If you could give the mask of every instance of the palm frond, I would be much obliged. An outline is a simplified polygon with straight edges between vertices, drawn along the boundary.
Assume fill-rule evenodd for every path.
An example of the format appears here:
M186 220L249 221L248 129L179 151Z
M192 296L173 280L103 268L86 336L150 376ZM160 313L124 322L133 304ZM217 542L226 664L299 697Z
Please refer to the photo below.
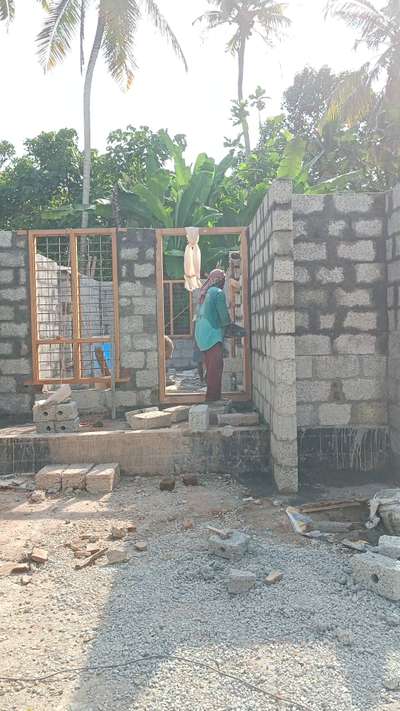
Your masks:
M369 71L368 63L359 70L347 73L343 75L336 88L331 99L330 106L320 122L320 131L329 123L341 119L350 127L354 125L365 117L375 104L376 96L371 86L373 78Z
M225 23L225 19L223 15L220 11L210 11L201 15L194 20L192 24L201 23L206 23L208 29L213 29L218 26Z
M62 61L70 48L72 39L76 29L80 22L81 0L59 0L51 4L48 11L48 17L45 22L43 28L37 37L39 60L46 71L52 68L58 63Z
M360 33L360 37L356 43L365 42L369 48L373 49L379 47L381 43L389 37L390 31L390 23L384 12L379 10L368 0L354 0L343 2L343 0L336 0L329 4L330 9L329 12L332 16L343 20L352 28Z
M15 15L15 5L14 0L0 0L0 21L4 21L9 22L13 20Z
M105 27L104 31L103 50L106 62L111 75L120 85L128 89L133 79L133 70L136 65L134 57L134 42L138 23L141 13L137 0L101 0L99 11L103 15Z
M181 46L175 34L167 21L160 11L158 6L155 0L144 0L145 5L147 12L153 23L163 38L168 41L177 57L182 61L187 72L188 68L186 59Z

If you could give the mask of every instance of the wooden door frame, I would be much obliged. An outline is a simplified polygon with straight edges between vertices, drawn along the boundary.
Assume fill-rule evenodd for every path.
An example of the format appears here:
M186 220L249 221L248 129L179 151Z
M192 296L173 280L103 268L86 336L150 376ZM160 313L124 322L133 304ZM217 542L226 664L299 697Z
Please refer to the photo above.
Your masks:
M163 286L164 282L163 265L163 238L170 236L186 236L186 230L182 228L165 228L156 230L156 273L157 295L157 329L159 357L159 389L160 403L173 405L186 404L196 404L205 402L205 394L178 393L174 394L166 392L165 344L164 339L165 330L164 313L164 291ZM244 227L220 227L216 228L199 228L200 236L210 236L215 237L227 235L240 235L240 250L242 270L242 297L244 326L248 335L244 339L244 390L240 392L224 393L224 396L234 401L242 402L250 400L252 391L250 359L250 324L249 279L248 229Z

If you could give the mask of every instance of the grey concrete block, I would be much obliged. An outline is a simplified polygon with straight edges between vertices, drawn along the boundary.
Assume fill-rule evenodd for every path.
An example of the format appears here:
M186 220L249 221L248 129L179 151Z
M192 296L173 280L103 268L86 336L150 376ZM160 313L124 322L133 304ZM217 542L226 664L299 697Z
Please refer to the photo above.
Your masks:
M12 246L12 232L10 231L0 230L0 248L5 248L3 249L11 248Z
M349 311L346 316L344 322L344 328L349 328L361 331L372 331L377 329L377 322L378 314L375 312Z
M46 422L54 422L56 418L56 405L50 405L43 409L42 404L46 400L37 401L33 407L33 423Z
M295 332L295 315L294 310L287 310L279 309L274 312L274 323L275 333L280 334L287 334Z
M331 386L330 381L314 381L306 380L304 381L298 381L296 386L297 394L297 402L327 402L330 396ZM325 377L329 377L328 372Z
M153 388L157 387L158 383L159 374L157 369L147 370L141 370L136 373L136 384L138 388Z
M246 571L234 569L230 569L227 580L227 589L230 594L239 594L247 592L256 585L256 575L250 571Z
M400 562L392 560L379 554L366 553L359 555L353 556L351 563L352 565L353 576L356 582L364 584L367 588L388 599L394 601L400 601Z
M375 402L366 401L362 402L357 402L352 405L352 417L351 419L352 423L360 425L369 425L374 427L387 425L388 419L388 408L386 402Z
M195 405L190 408L189 415L189 425L192 432L203 432L207 430L209 426L210 422L210 413L208 405Z
M50 434L55 433L55 424L52 420L47 422L37 422L36 425L36 432L39 434Z
M357 401L370 400L379 400L385 398L385 383L377 379L357 378L343 381L343 391L347 400Z
M322 261L327 259L326 243L317 242L296 242L294 248L294 258L295 262L310 261Z
M339 267L327 268L329 267L321 267L317 272L316 276L317 280L323 284L329 284L333 283L335 284L340 283L344 281L344 272L343 268Z
M379 542L378 546L379 550L379 554L388 557L397 561L400 561L400 537L384 535L379 538Z
M163 411L170 414L172 423L188 422L189 417L189 413L190 407L183 405L168 408Z
M296 367L297 379L301 380L313 377L313 363L312 356L298 356L296 359Z
M300 284L305 284L309 282L311 278L310 275L309 271L306 267L297 265L295 267L294 275L294 279L295 283Z
M333 355L331 356L319 356L314 358L314 367L316 377L323 379L327 377L328 373L330 378L352 378L357 376L360 371L360 364L358 356L348 355Z
M325 195L309 195L293 194L293 209L296 214L301 214L306 215L314 213L319 213L323 212L325 204Z
M356 279L358 283L374 283L385 280L385 265L378 263L368 263L364 264L355 264L356 274Z
M131 261L131 260L136 262L138 258L139 254L139 249L137 248L132 248L122 247L120 251L120 259L123 260Z
M376 337L371 335L363 334L358 335L340 335L334 342L334 348L338 353L359 354L371 354L375 353L376 347Z
M368 220L357 220L353 222L353 227L355 232L358 237L381 237L383 234L383 221L380 219L372 219Z
M77 403L73 401L71 402L61 403L56 406L55 411L55 420L60 422L67 420L72 420L76 419L79 415Z
M233 531L227 539L223 539L216 535L210 535L208 541L208 552L213 555L229 560L234 561L241 559L247 551L251 537L238 531Z
M141 264L135 263L134 267L134 271L135 277L140 278L147 278L151 276L155 273L155 269L154 265L149 263L143 264Z
M86 475L86 488L89 493L98 494L103 494L112 492L114 488L118 485L120 477L120 468L118 463L110 463L108 464L98 465L92 468Z
M359 262L374 262L376 255L376 250L374 242L367 240L360 240L356 242L340 242L337 249L338 257L342 259Z
M144 352L139 351L131 352L122 350L121 359L121 365L126 368L141 369L145 367L145 356Z
M80 427L80 421L78 417L72 419L60 421L56 421L54 424L56 433L69 433L78 432Z
M367 306L371 305L371 292L366 289L355 289L350 291L346 291L342 289L337 289L335 293L336 301L339 306L353 307L360 306Z
M320 330L327 330L331 331L334 327L336 318L336 314L320 314L319 319Z
M259 425L259 414L256 412L247 412L243 413L232 413L222 414L217 416L217 422L219 426L225 426L229 425L233 427L246 427L255 426Z
M367 194L343 193L334 195L334 204L336 211L344 213L350 213L354 212L365 213L370 211L374 204L374 196Z
M143 324L143 317L138 315L133 316L123 317L120 320L121 334L143 334L144 327ZM139 347L137 350L141 350Z
M298 470L297 465L285 465L274 461L273 464L273 476L279 492L284 495L297 494L299 486L298 477Z
M348 227L347 223L343 220L330 220L328 223L328 233L330 237L338 237L342 236Z
M331 354L331 340L329 336L321 335L302 335L300 336L296 336L296 356Z
M319 406L319 423L323 426L339 426L349 425L351 418L351 405L347 404L331 403L325 403Z
M293 282L294 278L294 267L293 260L290 258L287 259L283 257L276 257L274 261L273 278L274 281L289 282Z
M17 383L16 379L10 376L0 376L0 393L9 393L16 392L16 389Z

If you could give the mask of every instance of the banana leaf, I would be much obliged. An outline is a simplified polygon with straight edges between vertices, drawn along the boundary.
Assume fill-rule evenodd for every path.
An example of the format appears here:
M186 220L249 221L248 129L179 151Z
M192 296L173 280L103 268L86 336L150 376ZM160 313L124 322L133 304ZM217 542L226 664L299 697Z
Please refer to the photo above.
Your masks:
M286 146L283 157L277 172L277 178L286 178L297 179L303 168L303 164L306 148L306 142L300 137L294 137Z

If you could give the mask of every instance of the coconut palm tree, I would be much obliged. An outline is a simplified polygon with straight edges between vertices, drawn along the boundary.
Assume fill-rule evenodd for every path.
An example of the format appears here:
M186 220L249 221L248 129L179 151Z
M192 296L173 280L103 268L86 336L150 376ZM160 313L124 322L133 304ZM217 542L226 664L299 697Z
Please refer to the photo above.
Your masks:
M243 90L246 47L249 40L256 34L260 36L270 48L274 41L280 38L282 31L290 25L290 21L284 14L286 4L272 0L208 0L208 2L216 8L207 12L194 21L205 22L209 30L224 25L228 25L234 27L234 33L227 45L227 51L238 57L238 103L241 108L241 119L246 152L247 156L251 150L250 136L246 109L245 111Z
M374 59L366 63L358 70L344 74L335 91L326 118L328 120L342 119L352 125L365 118L371 111L376 114L377 122L382 115L391 123L399 120L400 98L400 0L390 0L380 10L369 0L329 0L326 14L341 19L359 34L354 47L364 45L376 54Z
M99 0L97 11L97 26L88 62L85 66L84 47L86 13L93 0L50 0L47 19L38 37L38 45L40 61L46 72L62 61L70 49L73 37L78 31L80 35L80 60L81 70L86 69L84 85L84 151L82 213L82 227L88 227L88 210L90 202L91 152L91 94L94 72L99 55L102 50L110 75L127 90L132 82L135 65L134 50L134 41L139 20L145 11L161 35L171 44L172 48L187 69L186 61L180 45L170 26L161 13L155 0Z

